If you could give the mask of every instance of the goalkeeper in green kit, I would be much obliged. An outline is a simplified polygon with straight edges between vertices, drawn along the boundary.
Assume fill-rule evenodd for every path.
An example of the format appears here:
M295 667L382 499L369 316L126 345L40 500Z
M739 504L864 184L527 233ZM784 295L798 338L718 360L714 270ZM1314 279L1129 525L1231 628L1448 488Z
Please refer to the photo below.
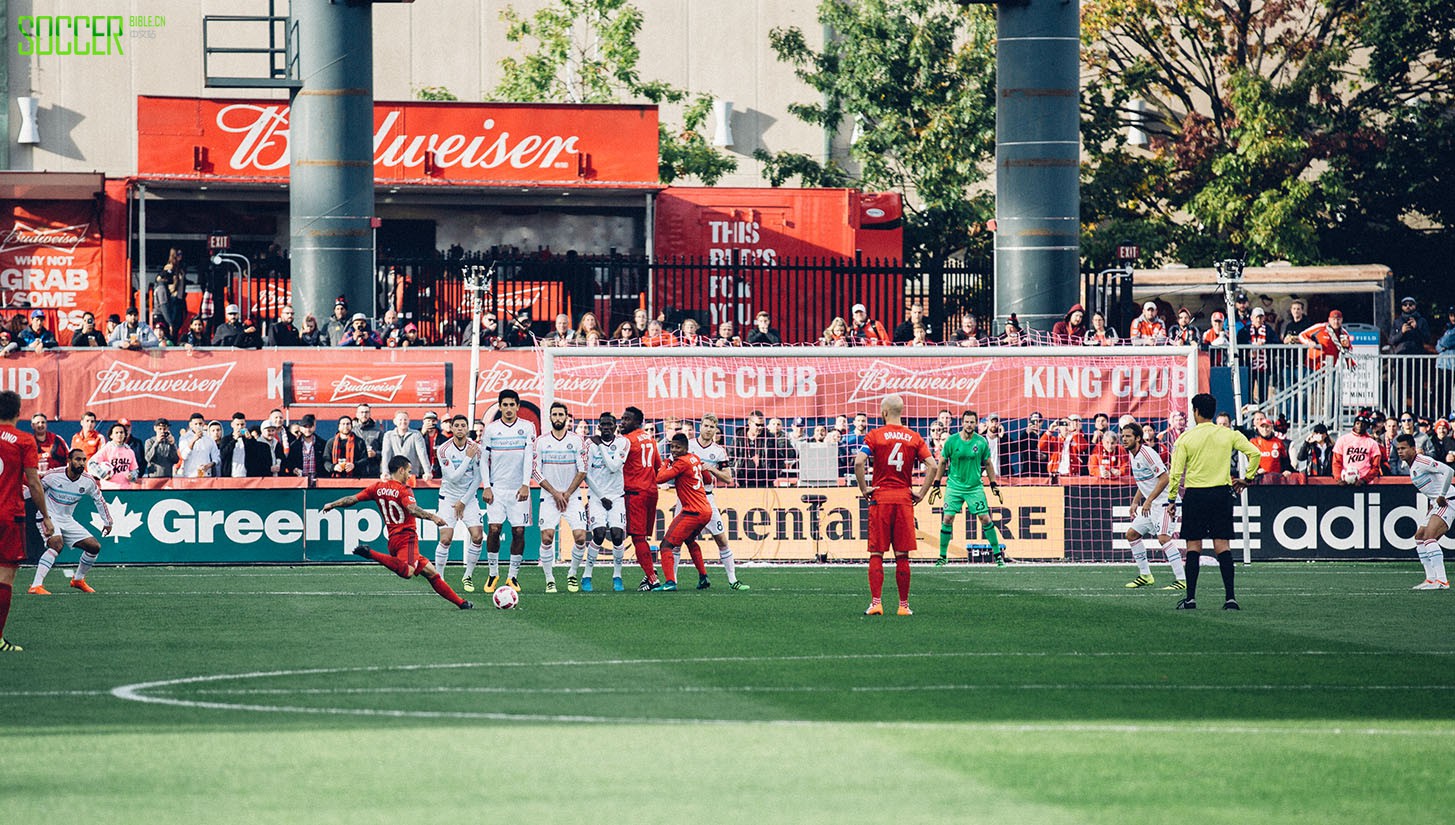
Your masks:
M940 539L940 554L936 567L947 564L949 545L953 536L954 522L963 507L980 522L982 534L989 544L997 566L1005 566L1005 555L994 524L990 517L988 504L982 484L982 471L996 497L1000 496L989 443L977 430L979 416L973 411L964 411L962 415L960 432L946 440L938 473L948 477L944 500ZM938 493L937 478L931 493Z

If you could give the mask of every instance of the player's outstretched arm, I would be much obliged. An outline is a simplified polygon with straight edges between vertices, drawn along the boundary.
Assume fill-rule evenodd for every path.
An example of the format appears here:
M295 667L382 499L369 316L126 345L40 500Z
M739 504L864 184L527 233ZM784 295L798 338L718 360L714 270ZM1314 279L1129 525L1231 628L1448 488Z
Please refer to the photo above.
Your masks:
M359 499L357 495L350 495L330 502L324 505L321 511L326 512L335 509L341 509L350 507L357 503Z
M411 503L407 505L406 510L417 518L431 521L442 527L446 527L450 525L442 518L433 512L422 509L416 503Z

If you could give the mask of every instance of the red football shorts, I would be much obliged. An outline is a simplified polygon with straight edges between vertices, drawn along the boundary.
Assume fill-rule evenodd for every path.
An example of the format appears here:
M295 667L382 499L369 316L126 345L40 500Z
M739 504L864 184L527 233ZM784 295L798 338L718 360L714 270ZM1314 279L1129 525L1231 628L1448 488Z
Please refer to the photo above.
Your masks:
M710 512L693 514L681 511L672 521L664 539L664 544L674 547L679 547L696 537L701 530L708 524L711 516Z
M391 556L405 564L403 573L396 573L403 578L409 578L425 563L419 553L417 532L409 531L400 531L389 535L388 542L388 551Z
M895 554L909 554L916 546L915 520L913 505L908 503L888 503L873 501L869 509L869 534L868 547L871 552L887 552L892 548Z
M654 488L649 492L627 492L625 497L627 510L626 530L627 536L648 536L654 531L658 496L658 491Z
M17 567L26 560L26 534L23 516L12 519L0 518L0 565L13 567Z

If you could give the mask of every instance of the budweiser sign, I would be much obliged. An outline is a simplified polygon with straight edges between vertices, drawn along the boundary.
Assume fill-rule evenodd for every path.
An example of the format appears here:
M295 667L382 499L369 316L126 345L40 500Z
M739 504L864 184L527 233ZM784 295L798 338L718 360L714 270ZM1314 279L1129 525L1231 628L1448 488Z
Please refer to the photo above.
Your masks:
M591 409L615 367L615 361L576 364L567 366L558 362L554 377L554 399L571 406ZM522 364L514 364L501 360L482 370L477 386L477 399L490 399L505 389L513 389L525 397L531 397L540 402L544 397L544 379L536 370Z
M376 178L385 181L516 183L654 183L657 179L657 123L655 106L567 106L540 104L448 104L413 102L375 104L372 146ZM288 172L291 144L290 106L280 101L223 101L142 97L138 102L139 170L145 174L283 178ZM199 143L206 152L196 156L192 149Z
M878 400L893 394L901 395L907 402L916 399L932 403L968 407L991 365L988 360L952 364L929 369L912 359L893 361L876 359L859 373L857 383L849 397L849 402Z
M73 253L78 246L86 241L90 223L50 228L33 226L17 221L0 242L0 252L5 252L36 247L47 247L54 250Z
M168 371L155 371L113 360L111 364L96 373L96 382L86 403L88 407L147 399L208 409L237 364L233 361L205 366L194 366Z
M368 400L384 402L391 402L403 386L407 376L403 373L381 378L359 378L346 373L332 385L332 394L328 402L356 401L360 402Z

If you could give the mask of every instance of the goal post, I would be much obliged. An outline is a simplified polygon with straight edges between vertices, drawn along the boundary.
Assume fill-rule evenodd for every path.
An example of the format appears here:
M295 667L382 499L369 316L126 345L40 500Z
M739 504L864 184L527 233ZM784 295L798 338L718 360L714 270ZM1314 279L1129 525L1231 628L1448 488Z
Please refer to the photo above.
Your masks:
M881 424L880 402L891 393L903 397L905 423L937 446L960 429L960 412L974 409L984 422L993 414L999 421L991 449L1003 478L1003 502L991 497L992 516L1001 525L1010 557L1024 560L1123 561L1131 557L1124 539L1133 487L1123 462L1099 460L1090 447L1063 467L1045 467L1040 434L1058 422L1079 426L1082 443L1091 437L1097 414L1107 414L1114 437L1123 415L1164 432L1174 411L1188 416L1191 396L1198 391L1199 361L1196 347L831 347L546 347L539 350L541 412L560 400L578 422L634 405L642 410L659 441L684 427L692 436L705 413L717 416L738 484L716 493L737 556L762 560L863 559L868 514L851 483L855 414L865 413L869 430ZM916 513L920 539L915 557L938 556L938 503L925 502ZM966 558L980 539L959 520L951 558ZM659 523L669 518L672 496L663 495Z

